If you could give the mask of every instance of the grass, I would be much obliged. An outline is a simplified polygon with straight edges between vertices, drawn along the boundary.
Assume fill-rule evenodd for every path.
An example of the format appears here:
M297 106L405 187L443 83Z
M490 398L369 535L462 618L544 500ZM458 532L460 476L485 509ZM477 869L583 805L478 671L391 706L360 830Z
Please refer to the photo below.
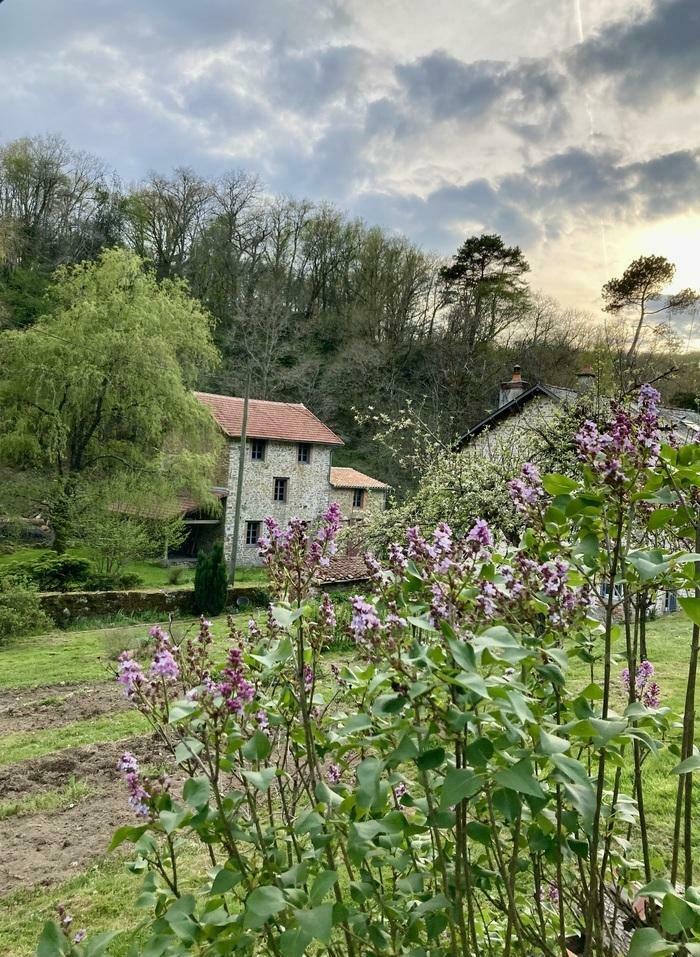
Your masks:
M12 688L20 689L60 683L68 684L111 680L114 660L120 650L138 647L143 641L150 625L157 623L152 616L149 621L107 629L103 627L90 630L56 631L41 635L16 639L0 647L0 690ZM214 636L223 648L227 628L225 615L214 620ZM181 635L191 628L196 628L196 620L190 619L175 622L176 635ZM245 613L233 617L242 627L247 621L251 614Z
M148 727L145 717L135 710L103 715L55 728L9 734L4 736L2 750L0 754L0 766L8 765L49 754L66 748L98 743L116 741L145 732Z
M62 788L49 790L15 800L0 801L0 821L12 817L22 817L42 812L62 810L78 803L94 792L86 782L72 778L68 784Z
M174 589L190 587L194 579L194 566L183 566L177 585L170 583L169 576L173 566L163 567L159 560L142 560L128 563L124 569L124 573L137 575L141 581L140 588L163 588ZM12 562L35 559L48 549L25 547L19 547L8 553L0 555L0 571L4 565ZM257 567L253 568L241 568L236 571L236 584L266 584L266 578L264 569ZM67 550L67 554L82 558L92 558L86 549L74 548Z
M86 872L54 887L19 891L2 901L0 912L0 953L5 957L33 957L44 922L56 918L57 905L62 904L73 917L73 929L88 928L91 936L107 930L129 930L113 942L109 949L110 957L126 957L134 952L131 948L140 939L132 930L141 917L136 904L144 877L129 873L122 856L114 855L93 866ZM182 872L186 881L187 872L198 868L201 858L192 850L185 849L181 858Z

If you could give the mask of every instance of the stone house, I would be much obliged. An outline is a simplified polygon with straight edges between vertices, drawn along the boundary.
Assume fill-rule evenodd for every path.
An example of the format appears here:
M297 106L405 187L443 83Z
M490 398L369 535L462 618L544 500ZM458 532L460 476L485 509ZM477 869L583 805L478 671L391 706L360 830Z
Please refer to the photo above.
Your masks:
M333 449L344 446L343 440L302 404L249 399L237 553L237 566L259 565L257 543L263 532L263 519L272 515L281 526L294 516L313 522L319 519L331 501L339 501L345 518L352 521L366 507L385 507L386 485L353 469L332 468ZM212 491L222 499L223 521L217 520L218 534L223 534L225 554L229 559L233 552L236 492L238 477L244 402L243 398L196 392L197 399L210 410L226 439L226 445L220 486ZM185 522L208 521L187 516Z
M459 449L471 449L487 457L495 457L503 454L504 450L521 456L524 462L528 457L527 450L531 443L527 437L535 438L539 429L550 424L562 406L572 406L584 393L596 394L596 375L590 367L582 369L577 378L577 389L569 389L542 383L531 385L522 378L520 366L515 365L511 379L500 384L498 406L495 410L462 436L459 442ZM684 409L664 407L660 409L660 422L667 435L673 435L681 442L691 442L700 438L700 414ZM661 591L656 598L656 612L660 614L677 610L677 599L675 593Z

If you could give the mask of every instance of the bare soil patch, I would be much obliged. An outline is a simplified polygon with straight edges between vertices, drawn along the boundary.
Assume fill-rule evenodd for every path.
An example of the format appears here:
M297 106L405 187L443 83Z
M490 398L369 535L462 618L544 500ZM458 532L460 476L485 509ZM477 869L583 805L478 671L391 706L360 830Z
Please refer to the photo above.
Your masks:
M114 681L74 685L58 684L0 692L0 733L5 734L46 729L60 726L129 708L130 704L123 694L123 688Z
M116 743L99 744L69 749L0 769L0 797L10 799L65 786L73 777L87 782L95 789L93 795L66 809L0 821L0 846L3 852L3 865L0 869L0 898L20 888L58 883L82 872L95 860L105 855L114 830L121 825L135 820L127 805L125 788L116 769L118 758L124 750L132 750L142 764L168 764L168 755L159 741L148 735Z

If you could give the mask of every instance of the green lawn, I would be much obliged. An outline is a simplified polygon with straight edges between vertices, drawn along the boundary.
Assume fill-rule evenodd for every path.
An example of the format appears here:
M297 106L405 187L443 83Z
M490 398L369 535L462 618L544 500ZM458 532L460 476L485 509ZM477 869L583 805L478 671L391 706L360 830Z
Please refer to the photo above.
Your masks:
M173 571L172 567L163 567L156 559L130 562L124 569L125 573L138 575L141 580L140 588L171 588L188 587L192 585L194 578L194 567L183 566L176 584L171 583L170 577ZM3 566L15 561L22 561L36 559L45 549L25 547L19 547L8 554L0 554L0 571ZM241 568L236 571L236 583L256 583L264 584L266 580L264 569L257 568ZM91 558L90 554L85 549L76 548L68 550L67 554L82 558Z

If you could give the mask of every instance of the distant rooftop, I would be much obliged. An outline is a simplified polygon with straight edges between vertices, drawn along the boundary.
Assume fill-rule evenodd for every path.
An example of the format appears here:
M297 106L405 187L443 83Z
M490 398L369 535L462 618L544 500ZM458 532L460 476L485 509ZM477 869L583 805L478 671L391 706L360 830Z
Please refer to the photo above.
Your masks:
M349 467L332 467L330 471L330 483L332 487L342 489L353 489L357 488L368 489L376 489L385 490L389 488L388 485L357 470Z
M247 437L292 442L300 442L339 446L344 444L342 439L338 436L302 404L249 399ZM244 398L200 392L194 392L197 399L211 411L216 421L224 433L231 438L240 438L242 429Z

